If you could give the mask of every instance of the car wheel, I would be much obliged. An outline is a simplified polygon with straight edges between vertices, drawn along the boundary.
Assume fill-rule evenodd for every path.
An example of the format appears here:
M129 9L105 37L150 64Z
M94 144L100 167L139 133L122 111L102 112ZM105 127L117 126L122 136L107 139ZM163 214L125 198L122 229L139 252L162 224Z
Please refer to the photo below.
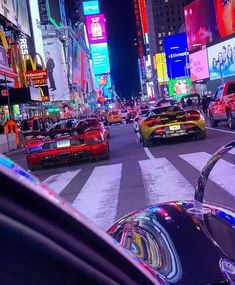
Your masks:
M29 163L27 163L28 169L32 171L35 171L43 168L42 167L41 165L33 165Z
M198 140L202 140L206 139L206 131L205 130L201 132L201 133L196 136L197 141Z
M214 119L213 115L210 113L210 123L211 127L218 127L218 121Z
M142 138L142 143L143 147L149 147L153 146L153 144L152 140L150 140Z
M231 112L229 111L227 111L227 116L228 124L230 129L235 129L235 118L233 117Z

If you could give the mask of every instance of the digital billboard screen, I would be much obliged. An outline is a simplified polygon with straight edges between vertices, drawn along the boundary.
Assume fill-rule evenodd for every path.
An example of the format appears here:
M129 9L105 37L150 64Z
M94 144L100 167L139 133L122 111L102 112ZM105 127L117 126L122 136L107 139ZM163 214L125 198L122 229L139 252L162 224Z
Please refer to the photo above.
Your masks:
M235 33L235 1L233 0L214 0L215 10L217 25L220 37L222 38L231 34Z
M86 16L86 24L88 35L88 39L90 44L96 43L107 42L107 38L106 33L104 16L103 14L99 14L99 15L90 16Z
M190 68L191 72L191 78L193 82L209 78L209 72L208 61L207 50L205 49L199 51L189 55Z
M169 80L168 82L169 96L180 97L184 96L185 95L189 94L192 88L192 82L190 78L179 78L181 79L177 79Z
M160 83L169 81L168 80L167 70L166 63L166 58L165 53L157 53L154 58L155 62L155 66L157 71L158 81Z
M111 88L111 78L110 74L105 74L103 75L95 76L95 80L96 88L105 89L107 89Z
M188 47L189 51L197 48L201 45L205 45L215 40L219 37L216 22L215 10L214 5L214 0L194 0L190 5L185 6L184 10L186 29L187 38L188 42Z
M91 51L92 59L93 70L95 75L109 73L110 71L110 63L109 59L108 48L107 43L100 43L98 44L94 44L90 46Z
M190 76L189 61L187 45L187 40L185 32L177 35L169 36L164 38L164 42L166 58L167 65L168 77L171 79L182 77L186 77Z
M207 49L208 51L209 71L211 80L219 79L225 77L234 76L235 74L235 38L232 38L232 39L222 42L216 45L212 46Z
M99 14L100 12L99 8L99 4L98 0L96 1L89 1L83 2L83 13L85 16L90 15Z

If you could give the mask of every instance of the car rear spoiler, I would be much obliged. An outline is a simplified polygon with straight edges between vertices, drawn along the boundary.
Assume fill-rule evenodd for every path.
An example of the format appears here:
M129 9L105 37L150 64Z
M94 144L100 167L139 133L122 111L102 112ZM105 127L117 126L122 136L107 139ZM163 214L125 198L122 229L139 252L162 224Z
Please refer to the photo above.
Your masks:
M22 132L22 133L24 137L30 136L34 137L43 136L50 136L54 134L64 133L68 133L76 131L80 133L80 134L84 133L87 129L96 128L100 126L100 124L96 122L94 123L88 123L88 124L77 127L63 129L59 129L47 131L41 132L42 131L38 131Z
M204 198L205 190L209 176L216 163L227 153L233 148L235 147L235 141L232 141L218 150L218 151L213 154L203 169L198 180L198 182L195 190L194 201L195 199L193 211L195 211L195 213L202 214L203 212L203 202Z

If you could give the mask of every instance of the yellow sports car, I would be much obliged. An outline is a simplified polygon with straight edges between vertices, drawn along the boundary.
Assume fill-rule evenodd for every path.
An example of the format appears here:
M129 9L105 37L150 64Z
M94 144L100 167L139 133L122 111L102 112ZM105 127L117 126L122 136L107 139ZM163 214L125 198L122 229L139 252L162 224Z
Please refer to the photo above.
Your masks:
M143 119L140 124L140 140L144 147L153 145L151 144L158 139L165 138L169 138L179 136L192 136L197 139L205 139L206 135L205 120L203 116L199 111L195 110L185 110L176 105L177 106L172 106L160 107L155 109L150 112L149 116Z

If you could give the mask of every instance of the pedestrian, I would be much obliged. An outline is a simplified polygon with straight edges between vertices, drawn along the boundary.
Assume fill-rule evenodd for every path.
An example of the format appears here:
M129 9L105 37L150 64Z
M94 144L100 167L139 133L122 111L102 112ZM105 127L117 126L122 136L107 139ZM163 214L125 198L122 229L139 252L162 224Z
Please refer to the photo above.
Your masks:
M208 116L208 102L207 97L205 94L202 99L202 109L205 116Z

